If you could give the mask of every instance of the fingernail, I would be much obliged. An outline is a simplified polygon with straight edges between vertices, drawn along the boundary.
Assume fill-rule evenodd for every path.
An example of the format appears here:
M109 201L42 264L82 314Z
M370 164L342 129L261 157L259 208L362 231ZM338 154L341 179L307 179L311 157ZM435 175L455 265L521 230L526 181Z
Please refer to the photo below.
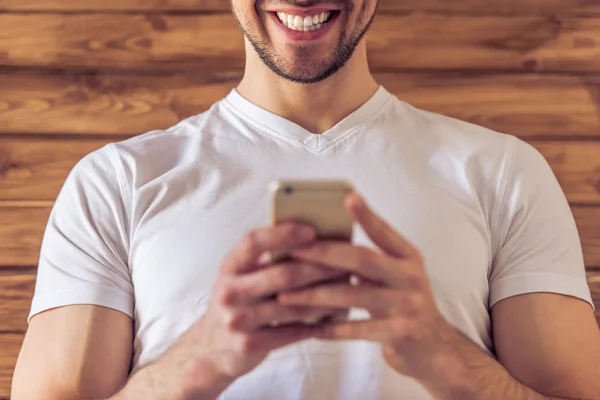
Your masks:
M315 238L316 234L315 230L313 228L306 226L299 226L296 231L296 238L302 241L309 241Z

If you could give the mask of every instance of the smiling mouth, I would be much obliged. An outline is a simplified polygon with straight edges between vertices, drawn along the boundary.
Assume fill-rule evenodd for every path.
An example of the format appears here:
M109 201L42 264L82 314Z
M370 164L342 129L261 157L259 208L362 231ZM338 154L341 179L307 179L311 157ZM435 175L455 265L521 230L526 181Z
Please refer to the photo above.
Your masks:
M289 29L302 32L313 31L321 29L328 24L339 11L329 11L327 12L323 12L313 15L302 16L298 15L288 14L284 12L279 12L275 13L282 25L283 25Z

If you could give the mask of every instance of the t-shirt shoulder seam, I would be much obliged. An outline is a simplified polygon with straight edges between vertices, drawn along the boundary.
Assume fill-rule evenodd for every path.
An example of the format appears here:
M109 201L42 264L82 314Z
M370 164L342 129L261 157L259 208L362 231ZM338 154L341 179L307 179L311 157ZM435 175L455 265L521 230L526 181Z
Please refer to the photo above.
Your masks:
M501 196L500 207L498 214L498 218L495 225L496 226L495 248L495 252L494 257L499 252L501 228L503 226L502 222L505 216L505 206L508 194L508 185L513 173L516 154L516 147L517 139L513 136L507 135L510 141L509 148L508 166L505 166L505 171L504 178L501 183L500 192Z
M117 181L125 207L127 225L127 232L130 232L131 226L131 215L132 205L125 186L126 184L125 174L123 169L118 159L114 143L110 143L105 146L108 156L108 158L114 170Z

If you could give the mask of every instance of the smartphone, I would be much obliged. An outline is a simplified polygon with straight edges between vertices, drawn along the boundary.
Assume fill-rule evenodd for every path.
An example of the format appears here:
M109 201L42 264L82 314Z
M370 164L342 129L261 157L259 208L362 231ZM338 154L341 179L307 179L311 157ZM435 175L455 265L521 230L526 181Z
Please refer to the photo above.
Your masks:
M344 200L347 194L352 190L352 186L347 182L342 180L283 180L274 182L270 185L271 199L271 224L275 225L282 222L291 221L303 222L313 226L317 232L318 240L329 240L352 241L353 221L344 208ZM283 251L272 255L272 261L281 261L287 257L287 253Z
M270 187L271 197L271 224L275 225L282 222L294 221L303 222L313 226L317 232L317 239L322 240L335 240L351 242L353 231L353 221L345 209L344 202L346 195L352 190L352 186L347 182L342 180L284 180L273 182ZM317 319L308 319L303 322L308 325L329 322L346 322L350 313L346 310L340 310L330 315ZM289 258L287 252L282 251L270 253L271 262L281 262ZM341 282L351 282L351 276L349 275L316 284L318 285Z

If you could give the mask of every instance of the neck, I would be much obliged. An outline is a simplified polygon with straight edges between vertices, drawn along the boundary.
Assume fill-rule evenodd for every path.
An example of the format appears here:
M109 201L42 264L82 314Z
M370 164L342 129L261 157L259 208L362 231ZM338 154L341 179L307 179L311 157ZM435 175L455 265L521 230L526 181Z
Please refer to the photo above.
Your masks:
M247 41L246 46L247 61L244 76L236 90L248 100L264 109L289 120L299 125L310 132L317 134L325 132L349 115L372 97L379 87L369 70L367 61L366 46L363 40L345 66L333 76L319 83L303 85L288 81L276 75L264 64Z

